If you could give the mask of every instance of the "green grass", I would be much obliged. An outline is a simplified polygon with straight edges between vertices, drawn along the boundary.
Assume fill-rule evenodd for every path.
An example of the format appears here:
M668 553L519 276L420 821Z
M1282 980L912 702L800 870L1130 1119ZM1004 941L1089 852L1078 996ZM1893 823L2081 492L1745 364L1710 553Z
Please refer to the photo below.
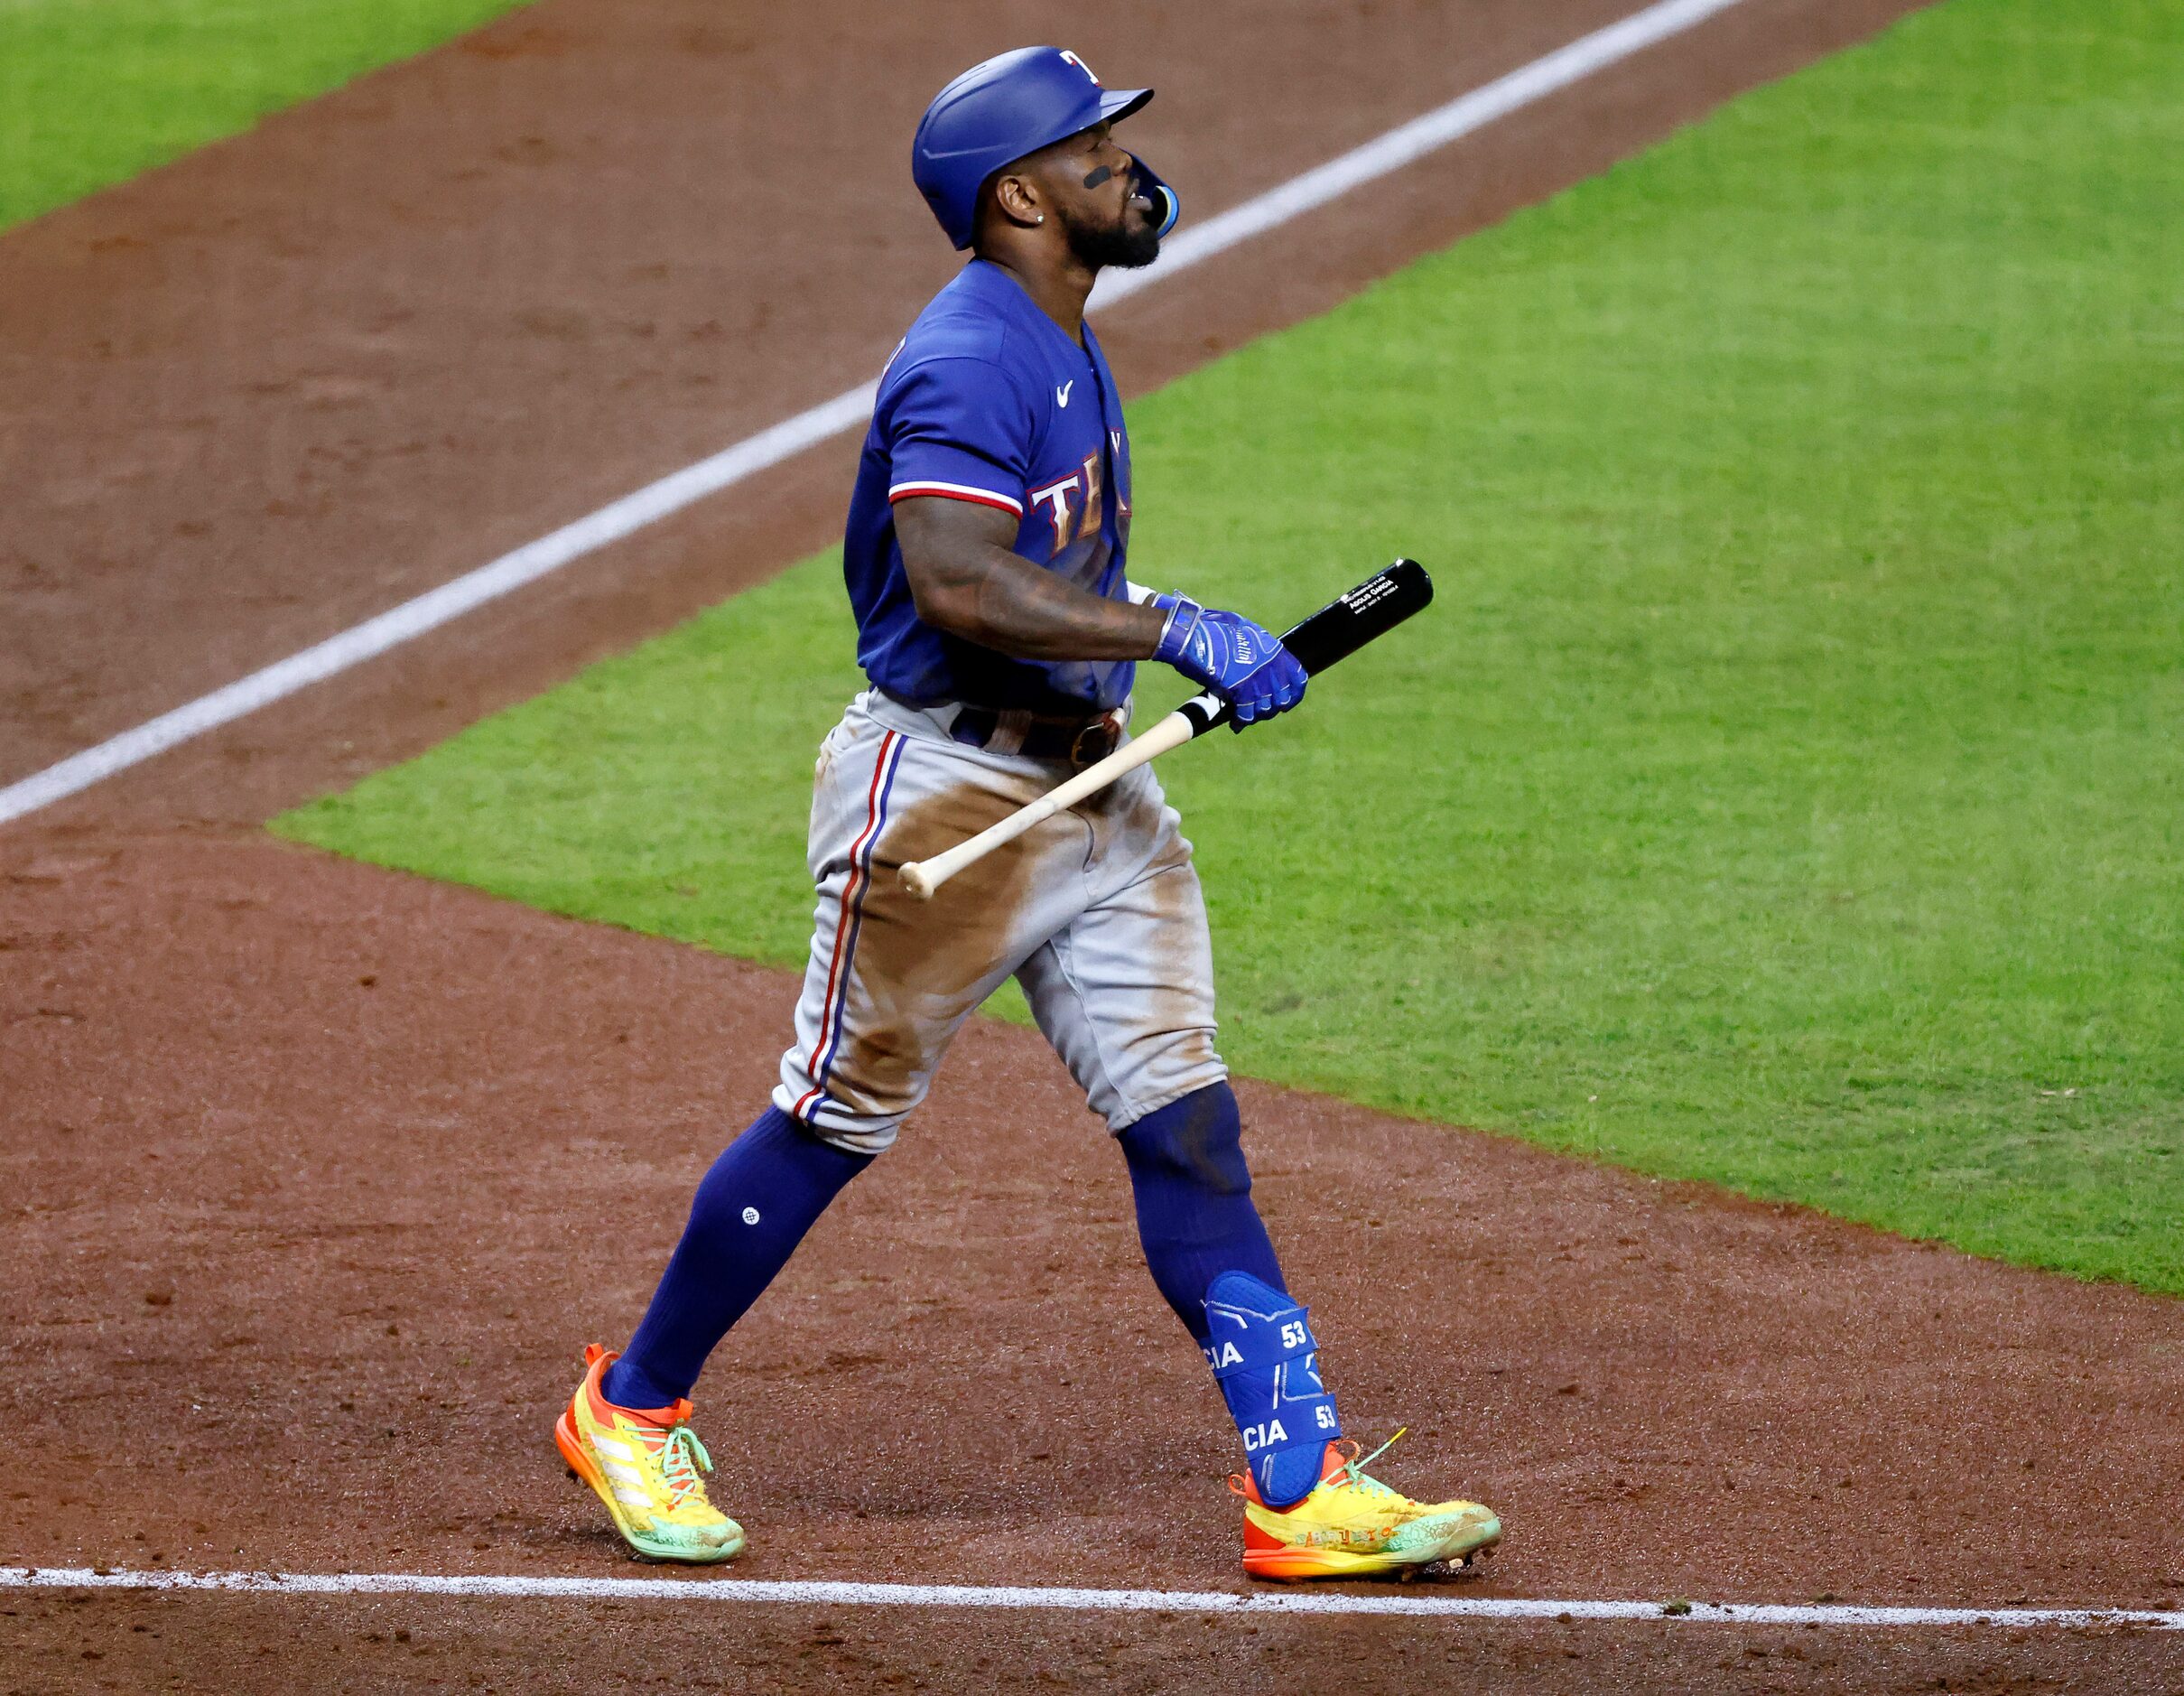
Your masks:
M138 173L211 141L246 130L260 118L396 60L425 51L509 9L519 0L0 0L0 230Z
M1324 681L1295 720L1171 756L1163 772L1201 850L1221 958L1225 1050L1241 1071L1841 1214L2031 1263L2184 1291L2184 9L2111 0L1952 0L1864 47L1747 98L1644 156L1135 405L1139 492L1135 572L1286 620L1399 551L1436 569L1432 612ZM802 959L809 908L800 841L812 750L853 680L835 566L823 559L278 826L292 835L575 913L785 964Z

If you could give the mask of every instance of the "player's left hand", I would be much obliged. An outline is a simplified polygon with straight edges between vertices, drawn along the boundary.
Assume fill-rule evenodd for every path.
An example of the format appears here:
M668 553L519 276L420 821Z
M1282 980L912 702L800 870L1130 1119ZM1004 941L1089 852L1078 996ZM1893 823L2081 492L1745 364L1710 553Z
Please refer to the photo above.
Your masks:
M1304 698L1309 675L1278 638L1239 613L1204 607L1186 597L1157 593L1151 604L1170 613L1154 657L1170 665L1218 696L1232 708L1231 728L1240 732L1245 726L1289 710Z

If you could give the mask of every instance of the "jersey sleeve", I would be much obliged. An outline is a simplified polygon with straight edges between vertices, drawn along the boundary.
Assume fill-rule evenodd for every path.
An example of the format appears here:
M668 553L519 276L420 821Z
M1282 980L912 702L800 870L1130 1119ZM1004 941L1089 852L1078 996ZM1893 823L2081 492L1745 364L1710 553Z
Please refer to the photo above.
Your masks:
M925 495L952 498L990 506L1022 516L1037 422L1020 387L1002 368L981 359L953 357L925 360L901 375L888 401L889 502Z

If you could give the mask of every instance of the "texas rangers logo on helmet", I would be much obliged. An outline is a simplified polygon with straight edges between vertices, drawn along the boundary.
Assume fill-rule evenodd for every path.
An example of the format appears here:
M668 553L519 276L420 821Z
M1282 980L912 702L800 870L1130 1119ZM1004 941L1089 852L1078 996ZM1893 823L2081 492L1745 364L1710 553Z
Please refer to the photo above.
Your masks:
M1075 66L1096 86L1102 86L1098 76L1086 62L1072 50L1059 50L1059 55L1062 60Z

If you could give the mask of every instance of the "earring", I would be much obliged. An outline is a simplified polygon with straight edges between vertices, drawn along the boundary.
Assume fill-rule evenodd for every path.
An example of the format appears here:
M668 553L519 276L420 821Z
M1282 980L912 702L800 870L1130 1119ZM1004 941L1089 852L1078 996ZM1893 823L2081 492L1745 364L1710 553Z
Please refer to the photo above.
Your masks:
M1036 220L1036 223L1043 225L1045 221L1045 217L1042 213Z

